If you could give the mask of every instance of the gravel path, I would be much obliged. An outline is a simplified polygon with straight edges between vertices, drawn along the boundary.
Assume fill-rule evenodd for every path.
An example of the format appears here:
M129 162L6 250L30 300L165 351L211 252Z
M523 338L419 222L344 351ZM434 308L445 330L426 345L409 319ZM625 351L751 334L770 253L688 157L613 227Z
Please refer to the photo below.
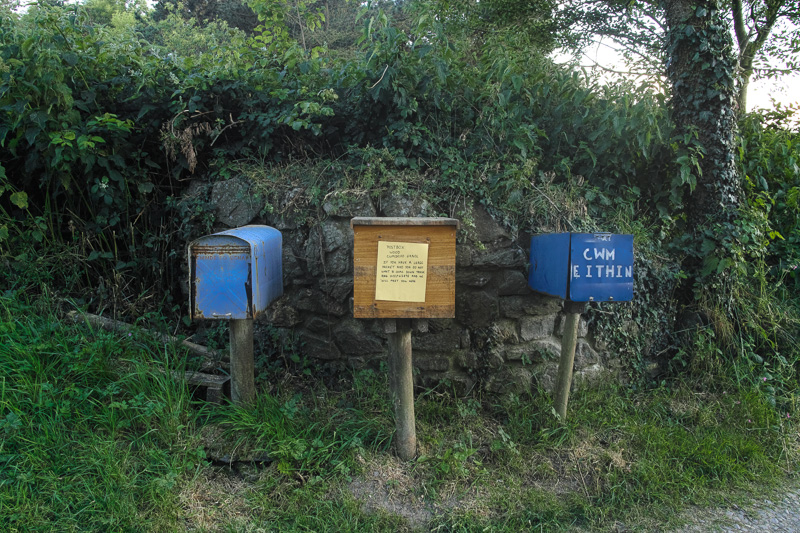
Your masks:
M701 509L691 513L689 520L689 524L674 531L674 533L739 532L746 532L793 533L800 532L800 487L795 486L775 494L772 499L757 500L743 508L734 505L729 508Z

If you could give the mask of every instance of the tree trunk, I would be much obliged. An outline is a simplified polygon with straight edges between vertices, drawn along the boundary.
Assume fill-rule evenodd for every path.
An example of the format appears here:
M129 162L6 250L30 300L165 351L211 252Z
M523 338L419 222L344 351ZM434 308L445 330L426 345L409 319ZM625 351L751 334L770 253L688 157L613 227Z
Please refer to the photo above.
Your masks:
M672 87L671 109L679 139L686 134L695 135L706 154L699 159L700 174L685 206L688 228L703 228L714 222L731 222L736 218L743 194L735 162L736 134L736 64L730 35L715 0L668 0L664 3L668 28L667 53L667 74Z
M696 308L699 295L713 296L722 292L721 288L728 278L725 272L730 250L723 238L733 232L739 208L743 201L743 191L736 164L737 106L736 74L737 68L730 33L721 15L717 0L664 0L667 28L667 73L671 86L671 113L676 126L675 138L682 153L695 158L699 172L693 170L696 186L682 198L686 224L680 243L686 254L682 267L688 277L677 295L684 308L681 320L703 321Z

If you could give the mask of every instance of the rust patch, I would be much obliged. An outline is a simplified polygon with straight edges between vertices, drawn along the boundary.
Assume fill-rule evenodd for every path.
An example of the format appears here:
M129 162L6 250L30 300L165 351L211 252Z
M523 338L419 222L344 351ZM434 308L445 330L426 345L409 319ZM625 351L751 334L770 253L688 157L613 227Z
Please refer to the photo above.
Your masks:
M251 251L249 246L233 245L194 245L192 248L192 256L195 257L199 255L238 255L245 254L249 255Z

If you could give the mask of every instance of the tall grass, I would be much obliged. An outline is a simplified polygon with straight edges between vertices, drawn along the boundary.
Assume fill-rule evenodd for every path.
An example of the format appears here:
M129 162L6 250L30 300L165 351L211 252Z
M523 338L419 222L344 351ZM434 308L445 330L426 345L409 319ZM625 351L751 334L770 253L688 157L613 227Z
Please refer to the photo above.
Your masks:
M0 300L0 525L10 531L105 530L130 530L175 527L174 485L191 477L203 458L190 429L196 423L185 384L173 381L164 370L174 363L177 354L171 350L157 352L131 338L120 338L103 331L62 324L44 302L35 304Z
M447 390L432 389L418 394L416 402L419 457L404 464L391 455L392 422L385 372L365 370L342 375L334 390L303 374L276 373L264 383L252 408L196 403L185 385L167 370L184 370L184 354L135 334L122 336L61 321L50 299L27 302L0 298L0 531L401 531L413 528L397 509L422 513L424 528L446 531L595 530L612 529L619 520L648 530L671 522L682 507L731 497L730 490L762 491L798 468L798 436L793 403L773 403L770 391L752 380L737 379L741 369L731 368L706 381L675 381L647 391L610 383L573 393L567 423L553 416L551 398L543 392L521 396L457 398ZM379 502L384 491L409 495L410 504L391 500L383 512L370 512L348 487L359 479Z

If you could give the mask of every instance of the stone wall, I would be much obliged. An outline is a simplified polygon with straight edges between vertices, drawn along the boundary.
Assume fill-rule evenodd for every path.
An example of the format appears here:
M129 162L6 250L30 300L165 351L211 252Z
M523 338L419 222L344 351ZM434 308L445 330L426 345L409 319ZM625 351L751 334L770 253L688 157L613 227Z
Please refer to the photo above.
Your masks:
M482 206L469 207L458 235L457 253L456 318L429 320L426 327L417 328L412 335L413 355L417 384L428 387L446 380L457 394L467 394L477 386L492 392L521 392L538 385L551 390L555 380L563 324L562 301L532 292L527 283L528 236L515 243ZM252 223L267 224L283 232L284 296L270 307L268 314L258 319L255 328L268 323L293 333L301 340L307 357L357 366L377 366L386 356L386 338L381 321L352 318L353 267L351 218L357 216L413 217L438 215L426 200L393 194L375 203L365 196L342 204L327 202L312 223L299 224L291 202L301 191L289 191L273 215L258 216L263 210L249 190L249 183L243 178L216 183L211 193L220 230ZM594 349L585 320L581 322L575 361L575 382L601 374L609 356Z

